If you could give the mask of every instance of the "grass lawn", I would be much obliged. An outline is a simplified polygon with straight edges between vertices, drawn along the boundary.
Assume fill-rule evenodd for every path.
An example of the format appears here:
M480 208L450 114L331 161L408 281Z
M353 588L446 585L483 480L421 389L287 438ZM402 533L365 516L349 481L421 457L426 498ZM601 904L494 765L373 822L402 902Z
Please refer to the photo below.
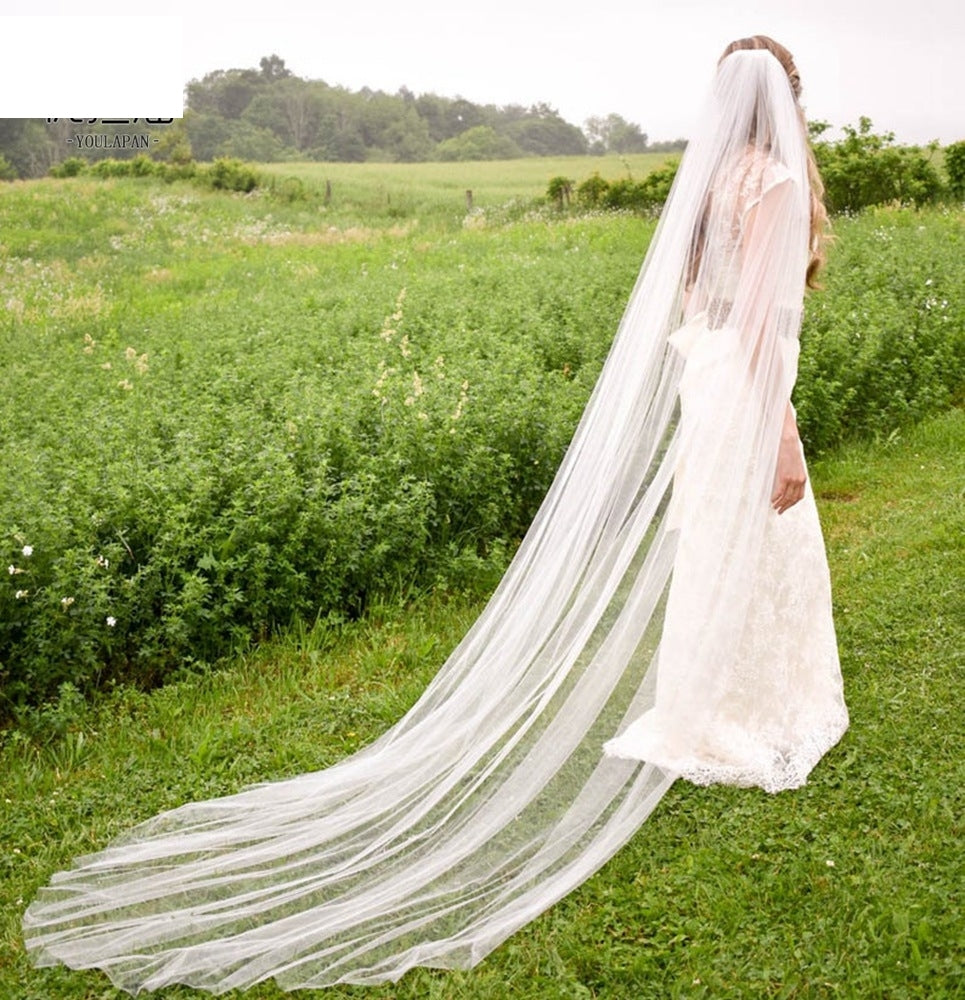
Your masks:
M395 987L330 989L331 998L484 998L656 1000L667 998L950 998L963 995L962 834L962 715L957 700L965 641L965 505L965 412L956 409L876 445L857 445L824 457L812 470L832 568L836 618L852 727L802 789L777 796L741 789L675 785L635 839L584 886L529 925L469 973L410 972ZM8 731L0 750L0 997L4 1000L104 1000L121 997L100 974L29 967L19 937L19 918L36 888L75 856L97 848L134 822L190 798L222 795L251 783L324 767L375 737L409 706L483 605L479 594L374 610L358 623L285 636L211 675L185 678L148 695L120 689L93 707L61 703L44 738ZM283 995L268 983L245 994L262 1000ZM168 1000L203 996L176 986L159 994Z

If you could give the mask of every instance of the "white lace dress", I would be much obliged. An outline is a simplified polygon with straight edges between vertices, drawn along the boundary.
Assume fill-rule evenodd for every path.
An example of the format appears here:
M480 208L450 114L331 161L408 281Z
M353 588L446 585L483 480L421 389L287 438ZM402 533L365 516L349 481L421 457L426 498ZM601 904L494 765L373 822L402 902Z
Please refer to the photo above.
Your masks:
M722 274L713 258L701 264L715 298L697 303L704 306L670 341L687 357L680 388L682 438L685 442L676 472L666 527L679 533L658 656L655 705L604 747L608 755L650 761L698 784L721 783L760 787L771 792L799 786L824 753L839 740L848 725L832 613L829 571L814 497L809 482L803 500L780 515L771 509L753 509L752 488L760 459L740 446L741 424L720 415L719 386L746 378L738 366L747 362L733 346L741 333L726 321L737 275ZM730 239L712 249L725 269L738 263L746 218L768 190L788 181L780 166L756 154L738 165L715 195L712 211L726 218ZM723 487L745 493L743 517L763 519L751 550L719 551L735 533L718 520L716 494ZM788 374L796 371L798 345L794 303L779 303L791 319L774 352ZM720 642L720 656L704 642L708 631ZM722 567L734 578L718 584Z

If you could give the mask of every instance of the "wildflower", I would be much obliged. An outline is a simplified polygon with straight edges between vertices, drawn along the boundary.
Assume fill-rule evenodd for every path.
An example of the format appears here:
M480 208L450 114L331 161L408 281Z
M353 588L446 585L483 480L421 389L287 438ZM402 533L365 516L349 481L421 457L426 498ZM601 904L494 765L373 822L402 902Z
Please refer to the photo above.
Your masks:
M106 362L101 365L101 366L103 370L105 370L109 371L113 368L111 362Z
M413 396L418 397L422 395L424 391L422 380L418 372L413 372Z
M831 868L835 867L835 863L833 860L829 859L825 862L827 867Z
M115 627L117 621L115 617L111 616L107 616L106 621L107 626L111 628Z
M61 599L61 603L64 609L69 608L75 601L75 597L69 596L71 597L64 597Z
M129 391L133 389L132 383L129 380L125 379L118 382L118 387L126 391Z
M466 379L462 384L459 399L456 408L449 418L453 421L460 419L465 405L468 399L468 393L469 383Z
M24 572L22 569L15 566L11 564L8 568L9 575L15 575Z
M89 354L93 353L94 347L96 346L96 342L92 336L87 332L84 336L85 345L82 353Z
M137 358L137 351L132 347L130 346L125 349L125 357L127 361L132 362Z
M29 545L25 545L22 550L22 553L24 556L29 558L33 553L33 547Z
M26 599L29 595L29 591L25 590L16 590L16 599Z
M408 334L404 334L400 342L399 349L403 356L407 358L411 356L411 350L409 344Z
M109 559L108 559L102 555L98 555L97 560L96 559L98 565L104 568L109 568Z

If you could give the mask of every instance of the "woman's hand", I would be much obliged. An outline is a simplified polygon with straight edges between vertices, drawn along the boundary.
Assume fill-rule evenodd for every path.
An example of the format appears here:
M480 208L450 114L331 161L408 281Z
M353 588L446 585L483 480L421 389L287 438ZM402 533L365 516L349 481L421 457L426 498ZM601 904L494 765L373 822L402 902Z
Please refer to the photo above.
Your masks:
M788 404L782 431L771 501L772 506L780 515L801 500L804 496L807 474L793 410Z

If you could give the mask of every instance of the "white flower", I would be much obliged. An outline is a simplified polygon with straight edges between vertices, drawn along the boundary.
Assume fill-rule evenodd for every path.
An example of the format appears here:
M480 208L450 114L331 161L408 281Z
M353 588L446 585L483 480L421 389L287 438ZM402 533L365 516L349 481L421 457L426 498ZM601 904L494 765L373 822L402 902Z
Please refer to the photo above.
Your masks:
M63 597L61 600L61 604L65 609L69 607L74 603L75 599L74 597Z
M97 559L97 563L100 567L107 568L109 567L109 559L108 559L102 555L98 555Z
M22 550L22 553L24 556L29 558L33 553L33 547L29 545L25 545Z
M15 595L17 599L24 599L29 596L29 591L23 590L17 590Z
M827 860L826 861L826 866L831 868L835 867L835 863L833 860L829 859Z
M106 620L106 624L111 628L115 627L117 621L115 617L111 616L107 616Z
M8 571L10 575L15 575L18 571L17 567L13 566L15 565L11 565L9 566L8 567Z

